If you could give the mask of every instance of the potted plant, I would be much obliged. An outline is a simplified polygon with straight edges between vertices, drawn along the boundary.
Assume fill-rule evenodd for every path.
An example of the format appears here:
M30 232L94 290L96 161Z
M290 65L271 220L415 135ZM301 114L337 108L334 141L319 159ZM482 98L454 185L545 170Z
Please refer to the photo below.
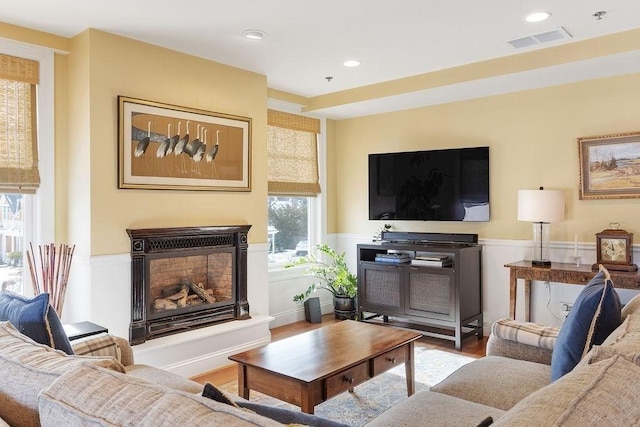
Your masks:
M343 319L355 319L356 315L356 305L355 300L357 293L357 280L356 276L350 272L345 260L345 253L339 254L325 244L317 244L316 248L319 252L321 256L317 257L313 254L302 257L288 264L286 267L290 267L304 265L309 265L305 274L319 280L311 284L304 293L297 294L293 297L293 301L298 302L302 302L317 290L322 289L330 292L333 296L333 300L336 318Z

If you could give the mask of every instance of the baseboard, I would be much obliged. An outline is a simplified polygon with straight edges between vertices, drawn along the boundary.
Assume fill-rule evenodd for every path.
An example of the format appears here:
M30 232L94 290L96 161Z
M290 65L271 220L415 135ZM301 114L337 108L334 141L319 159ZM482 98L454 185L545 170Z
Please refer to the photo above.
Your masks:
M305 316L303 304L299 304L295 309L291 310L284 311L279 313L269 313L274 319L270 324L270 328L273 328L282 326L300 321L305 321ZM322 315L327 314L333 313L333 305L330 301L328 302L321 302L320 306Z
M271 342L271 338L264 338L250 342L247 342L240 345L186 360L180 362L165 366L162 369L184 377L192 377L206 373L230 365L234 363L227 358L231 355L256 348L267 345Z
M234 321L188 331L173 335L157 338L132 347L134 354L135 363L153 366L186 377L191 377L229 365L228 356L237 353L268 344L271 340L269 325L273 317L256 315L250 319Z

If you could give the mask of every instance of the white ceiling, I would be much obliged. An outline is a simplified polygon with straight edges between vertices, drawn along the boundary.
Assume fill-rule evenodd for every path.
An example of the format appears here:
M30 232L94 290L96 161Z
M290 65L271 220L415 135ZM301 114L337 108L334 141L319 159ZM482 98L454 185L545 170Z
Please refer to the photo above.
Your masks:
M132 0L0 0L0 21L72 38L89 27L154 44L266 75L270 88L308 97L312 97L452 67L587 39L640 27L640 0L398 0L394 1L372 0ZM505 41L553 29L564 27L573 38L516 50ZM372 109L363 108L362 103L343 108L329 108L326 113L338 118L379 111L373 101ZM382 109L424 105L417 93L387 100L392 102ZM524 22L523 17L527 12L549 10L553 16L545 22L533 24ZM261 29L268 35L261 41L246 40L241 34L247 29ZM342 62L353 57L363 62L358 68L344 68ZM602 9L608 13L598 21L591 14ZM447 100L447 93L440 93L440 97ZM334 77L330 83L325 80L327 76Z

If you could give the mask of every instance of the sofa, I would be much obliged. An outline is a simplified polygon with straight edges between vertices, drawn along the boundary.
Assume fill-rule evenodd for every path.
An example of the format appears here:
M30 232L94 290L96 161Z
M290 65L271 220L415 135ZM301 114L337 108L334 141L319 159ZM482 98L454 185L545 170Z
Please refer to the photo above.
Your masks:
M640 296L633 299L623 308L615 304L617 296L601 271L577 298L569 320L561 328L503 319L493 325L487 345L487 355L462 367L428 391L419 392L387 410L368 423L367 427L424 425L443 426L531 426L640 425ZM10 426L107 425L277 425L292 423L325 426L338 424L311 416L304 418L260 415L260 411L249 411L234 404L243 401L238 398L229 404L202 396L203 385L153 367L134 364L133 351L125 339L105 334L73 342L73 355L36 343L7 322L0 322L0 370L4 379L0 384L0 417ZM582 334L564 326L576 323L575 318L587 325L585 341L570 369L559 363L558 348ZM583 293L594 288L600 291L589 294L588 314L582 312ZM558 365L568 369L552 382L552 374ZM603 325L613 329L598 340L594 340ZM611 308L603 307L608 298L612 300ZM610 315L618 320L610 322L603 321Z
M562 327L551 327L533 323L502 319L493 324L486 348L486 356L461 367L428 391L419 392L383 413L367 425L367 427L424 425L443 426L591 426L640 426L640 311L640 295L635 297L622 308L607 271L603 268L581 292Z

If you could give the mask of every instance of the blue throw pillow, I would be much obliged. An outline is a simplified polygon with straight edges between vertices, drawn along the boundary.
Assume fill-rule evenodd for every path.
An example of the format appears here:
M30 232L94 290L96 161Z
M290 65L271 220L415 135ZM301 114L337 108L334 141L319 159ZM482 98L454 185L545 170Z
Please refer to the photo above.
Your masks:
M235 401L229 398L226 393L218 389L210 383L206 383L203 391L202 396L219 402L241 408L247 409L282 424L297 425L302 425L312 427L349 427L348 425L313 415L291 410L253 403L242 399Z
M49 293L43 293L31 299L26 298L20 295L8 292L2 292L0 295L0 321L8 321L18 330L25 335L37 342L65 352L70 355L74 354L70 342L54 309L49 305Z
M573 369L593 345L600 345L621 323L621 305L619 297L615 290L606 270L602 269L584 288L576 299L570 312L560 330L552 353L551 370L551 380L555 381Z

